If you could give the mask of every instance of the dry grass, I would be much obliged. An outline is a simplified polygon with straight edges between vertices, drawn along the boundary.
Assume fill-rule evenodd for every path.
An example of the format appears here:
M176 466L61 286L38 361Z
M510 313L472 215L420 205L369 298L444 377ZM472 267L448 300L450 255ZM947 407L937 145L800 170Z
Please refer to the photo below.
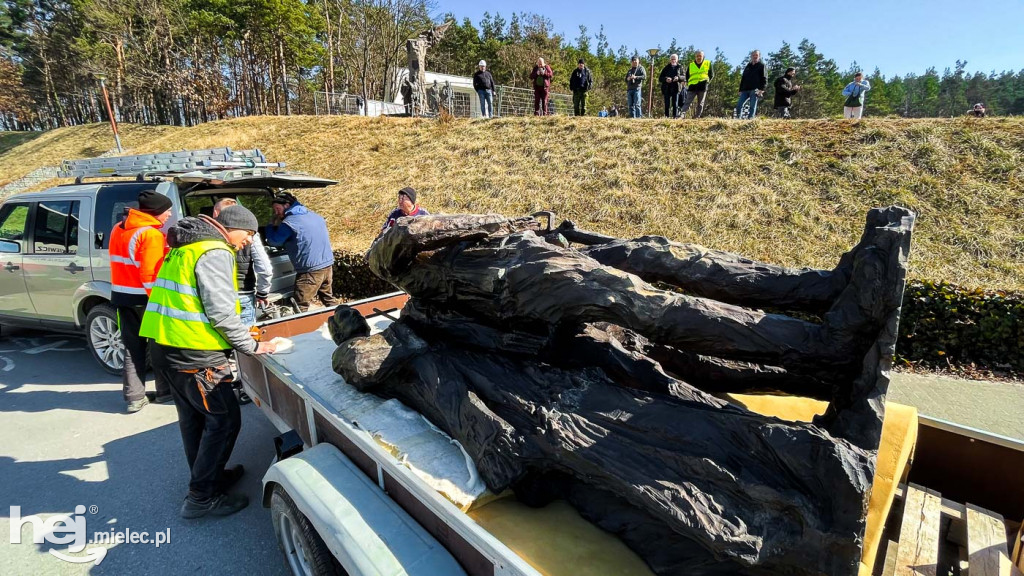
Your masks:
M497 212L515 216L547 208L590 229L620 236L659 234L786 265L831 266L858 238L864 214L872 206L903 204L920 213L911 267L912 277L1008 289L1024 289L1024 119L889 120L871 119L856 123L829 120L744 122L709 120L683 122L553 118L439 121L355 117L262 117L211 123L191 128L125 127L125 144L137 153L217 146L258 147L290 167L341 181L326 191L299 192L300 199L327 218L336 249L364 251L393 204L397 189L410 184L419 191L422 205L433 212ZM32 158L37 166L68 156L82 156L108 149L109 133L104 125L52 132L0 155L0 185L10 170L10 158Z

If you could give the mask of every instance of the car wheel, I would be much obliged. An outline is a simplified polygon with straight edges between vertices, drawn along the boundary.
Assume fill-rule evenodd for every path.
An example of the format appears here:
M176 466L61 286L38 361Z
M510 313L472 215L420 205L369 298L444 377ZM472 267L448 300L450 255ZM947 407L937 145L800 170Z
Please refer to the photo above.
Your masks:
M115 309L107 304L99 304L92 308L86 318L86 338L90 349L94 357L103 369L112 374L121 374L124 364L125 349L122 343Z
M271 515L276 536L291 573L296 576L346 576L347 572L342 568L328 548L326 544L307 519L297 508L292 500L281 486L274 486L271 498Z

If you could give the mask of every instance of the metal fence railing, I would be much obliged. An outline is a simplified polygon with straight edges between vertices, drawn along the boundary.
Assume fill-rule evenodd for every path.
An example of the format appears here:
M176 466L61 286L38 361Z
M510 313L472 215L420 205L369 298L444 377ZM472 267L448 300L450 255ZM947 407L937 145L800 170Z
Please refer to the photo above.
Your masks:
M316 114L335 115L364 115L368 116L399 115L408 111L403 104L376 100L363 101L356 94L342 93L329 93L321 91L314 93L314 106ZM498 86L493 97L494 116L529 116L534 114L534 94L533 89L507 86ZM449 113L456 117L469 118L481 117L478 96L474 89L464 86L452 86L452 95ZM573 115L572 96L568 94L550 93L548 103L550 115ZM412 111L418 116L434 116L434 112L424 105L422 109ZM442 101L439 106L443 109L449 108L448 103Z

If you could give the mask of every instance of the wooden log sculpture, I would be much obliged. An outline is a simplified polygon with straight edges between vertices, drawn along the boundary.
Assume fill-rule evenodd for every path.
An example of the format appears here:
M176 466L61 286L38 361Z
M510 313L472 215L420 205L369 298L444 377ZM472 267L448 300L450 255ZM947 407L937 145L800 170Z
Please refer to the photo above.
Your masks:
M412 295L400 320L381 333L369 337L363 319L340 307L330 325L337 344L333 368L355 387L404 401L462 444L492 491L512 488L520 500L535 506L563 497L592 522L622 538L657 574L856 574L896 334L914 216L908 209L892 207L870 211L861 241L830 271L782 268L653 236L626 241L579 230L569 221L551 231L532 218L470 215L405 218L374 243L366 257L375 273ZM753 413L708 394L713 391L753 391L810 395L830 400L830 410L813 423L791 423ZM780 309L822 314L820 323L743 306L770 306ZM687 294L655 288L651 281L675 286Z

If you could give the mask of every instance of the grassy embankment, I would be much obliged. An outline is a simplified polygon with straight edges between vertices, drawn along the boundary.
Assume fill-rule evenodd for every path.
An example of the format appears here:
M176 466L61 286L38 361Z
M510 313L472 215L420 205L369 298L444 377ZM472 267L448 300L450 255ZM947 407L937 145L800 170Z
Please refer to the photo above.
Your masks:
M354 252L364 251L394 202L395 191L407 184L418 188L423 206L434 212L497 212L514 216L549 208L585 227L619 236L659 234L780 264L830 268L858 238L865 212L872 206L902 204L919 213L911 263L911 278L1014 290L1024 289L1024 119L868 120L856 123L829 120L744 122L709 120L683 122L553 118L512 118L481 122L342 117L261 117L211 123L191 128L123 126L121 139L133 153L219 146L262 148L272 160L285 160L290 168L340 180L340 185L324 190L298 193L304 202L327 218L336 248ZM0 146L0 185L63 158L96 155L112 147L108 126L101 124L52 131L12 147Z

